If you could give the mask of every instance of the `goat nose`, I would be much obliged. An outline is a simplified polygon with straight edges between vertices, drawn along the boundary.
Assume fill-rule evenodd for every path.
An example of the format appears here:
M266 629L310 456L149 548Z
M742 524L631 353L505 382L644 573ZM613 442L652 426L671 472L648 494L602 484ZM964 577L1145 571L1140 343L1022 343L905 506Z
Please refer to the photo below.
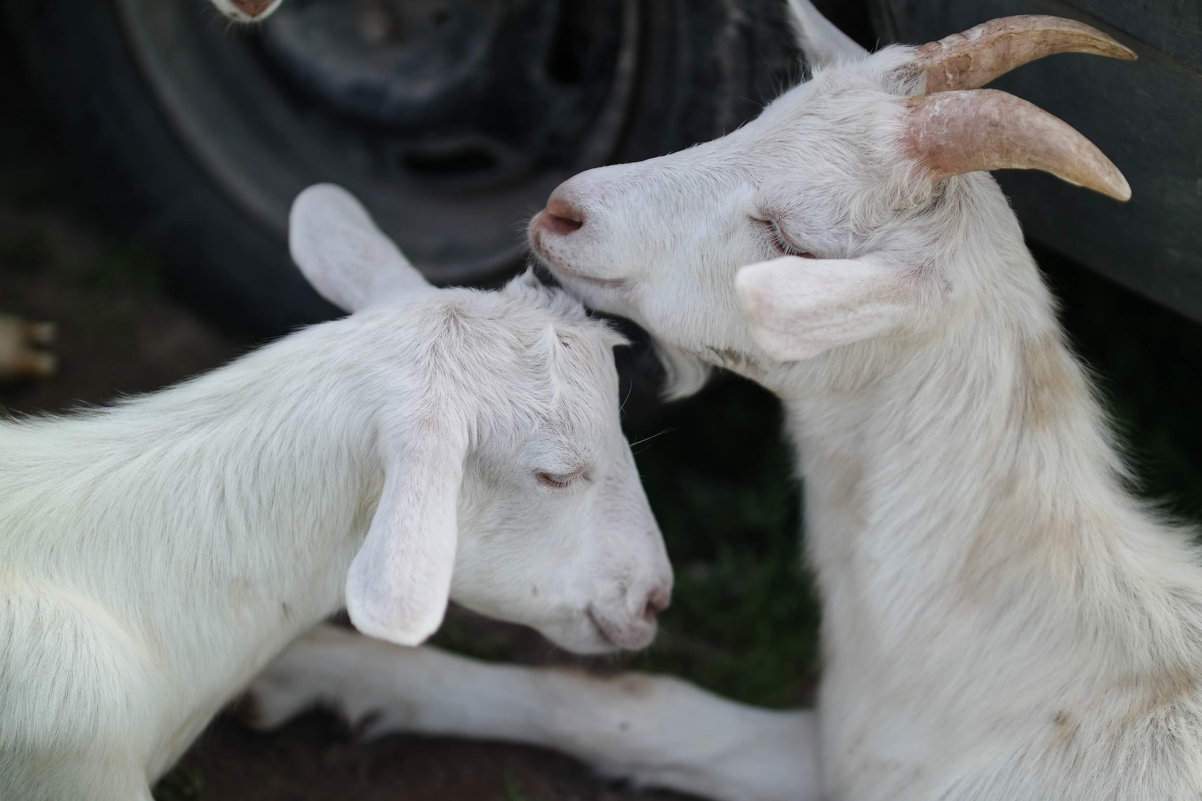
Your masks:
M263 14L272 4L272 0L232 0L235 6L250 18L256 18Z
M569 234L583 227L585 220L585 214L563 197L560 192L556 191L549 197L542 215L542 224L553 233L564 235Z
M670 591L663 588L655 588L648 596L643 607L643 618L648 622L654 622L659 613L667 609L670 605Z

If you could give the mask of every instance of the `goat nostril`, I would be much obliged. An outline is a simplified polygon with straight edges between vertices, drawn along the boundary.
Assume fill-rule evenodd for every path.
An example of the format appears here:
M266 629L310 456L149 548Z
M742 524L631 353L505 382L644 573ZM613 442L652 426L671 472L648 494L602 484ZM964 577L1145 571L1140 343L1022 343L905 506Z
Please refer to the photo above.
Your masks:
M666 592L662 590L654 590L648 597L644 605L643 614L644 619L649 622L653 622L658 614L668 608L670 604L670 595Z
M544 226L554 233L559 234L568 234L580 229L584 224L584 214L576 208L553 193L547 203L542 215Z
M264 13L272 4L272 0L233 0L233 4L248 17L253 19L258 17Z
M541 220L543 227L553 234L564 235L569 234L581 228L583 224L581 221L563 217L544 212L541 216Z

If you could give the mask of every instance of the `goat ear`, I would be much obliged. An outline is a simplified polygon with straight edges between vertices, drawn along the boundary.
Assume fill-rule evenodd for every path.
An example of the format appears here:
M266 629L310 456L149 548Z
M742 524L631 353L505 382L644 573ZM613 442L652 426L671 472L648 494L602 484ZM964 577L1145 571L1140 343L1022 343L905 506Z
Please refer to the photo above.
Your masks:
M787 0L797 42L811 68L832 66L837 64L858 61L869 55L867 51L840 30L820 13L809 0Z
M466 427L457 433L434 421L404 427L405 448L388 448L392 455L386 467L383 491L364 542L349 568L346 590L346 606L352 623L366 635L406 646L417 645L433 634L441 624L449 599L458 538L457 508L467 447Z
M318 184L307 188L298 195L292 206L289 223L289 236L291 256L307 279L321 295L345 311L352 312L429 284L401 253L394 243L380 231L362 205L346 190L331 184Z
M813 259L789 256L743 267L736 273L735 286L739 306L755 340L774 359L789 361L811 358L832 348L899 331L915 321L921 313L919 281L914 272L902 270L891 260L878 253L855 259Z

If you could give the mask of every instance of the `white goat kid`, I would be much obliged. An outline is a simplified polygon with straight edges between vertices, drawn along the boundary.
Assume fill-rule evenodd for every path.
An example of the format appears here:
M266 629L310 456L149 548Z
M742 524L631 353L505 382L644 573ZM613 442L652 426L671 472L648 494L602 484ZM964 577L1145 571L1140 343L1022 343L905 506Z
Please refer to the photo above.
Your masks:
M617 375L610 350L622 339L562 292L523 275L498 292L430 288L345 191L322 185L300 195L291 218L293 255L315 287L353 315L293 334L204 377L160 393L68 418L0 422L0 797L7 801L149 801L148 784L173 762L219 708L292 639L345 604L356 627L406 646L424 640L441 622L448 598L487 615L532 626L565 648L585 654L646 646L655 633L655 613L667 604L672 572L619 424Z
M1029 104L979 87L1019 63L1066 49L1129 58L1131 52L1082 25L1046 17L999 20L922 48L892 47L870 56L831 27L804 0L793 0L802 45L818 69L813 79L780 97L757 120L722 139L656 160L588 171L561 185L531 227L532 246L566 286L596 308L631 317L655 334L676 365L679 391L699 386L707 363L725 366L763 384L782 397L805 483L808 553L824 601L825 676L816 712L770 713L738 707L666 678L598 680L528 671L512 679L496 674L497 698L482 699L476 719L438 718L440 724L505 729L499 718L513 716L515 738L551 743L622 775L725 799L1065 801L1182 801L1202 798L1202 572L1188 535L1151 515L1124 487L1123 470L1084 372L1065 346L1053 304L1002 193L984 170L1033 166L1124 199L1129 191L1116 169L1076 132ZM363 660L357 679L326 686L325 700L352 715L383 709L389 726L422 728L391 696L421 673L394 657ZM308 642L307 660L350 668L354 649ZM487 669L459 664L459 671L485 693Z

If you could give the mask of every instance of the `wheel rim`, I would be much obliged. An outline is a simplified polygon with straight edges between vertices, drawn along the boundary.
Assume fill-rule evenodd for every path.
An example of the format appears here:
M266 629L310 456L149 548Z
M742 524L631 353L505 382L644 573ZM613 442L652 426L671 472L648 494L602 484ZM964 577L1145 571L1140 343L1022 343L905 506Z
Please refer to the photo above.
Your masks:
M523 221L561 180L578 171L605 162L615 151L630 112L631 89L636 75L639 28L636 0L607 0L586 4L529 0L291 0L256 31L237 35L196 3L162 3L155 0L115 0L129 45L167 120L210 177L248 218L284 238L288 207L300 188L318 181L336 181L361 196L383 226L432 280L442 283L480 282L515 264L524 250Z

